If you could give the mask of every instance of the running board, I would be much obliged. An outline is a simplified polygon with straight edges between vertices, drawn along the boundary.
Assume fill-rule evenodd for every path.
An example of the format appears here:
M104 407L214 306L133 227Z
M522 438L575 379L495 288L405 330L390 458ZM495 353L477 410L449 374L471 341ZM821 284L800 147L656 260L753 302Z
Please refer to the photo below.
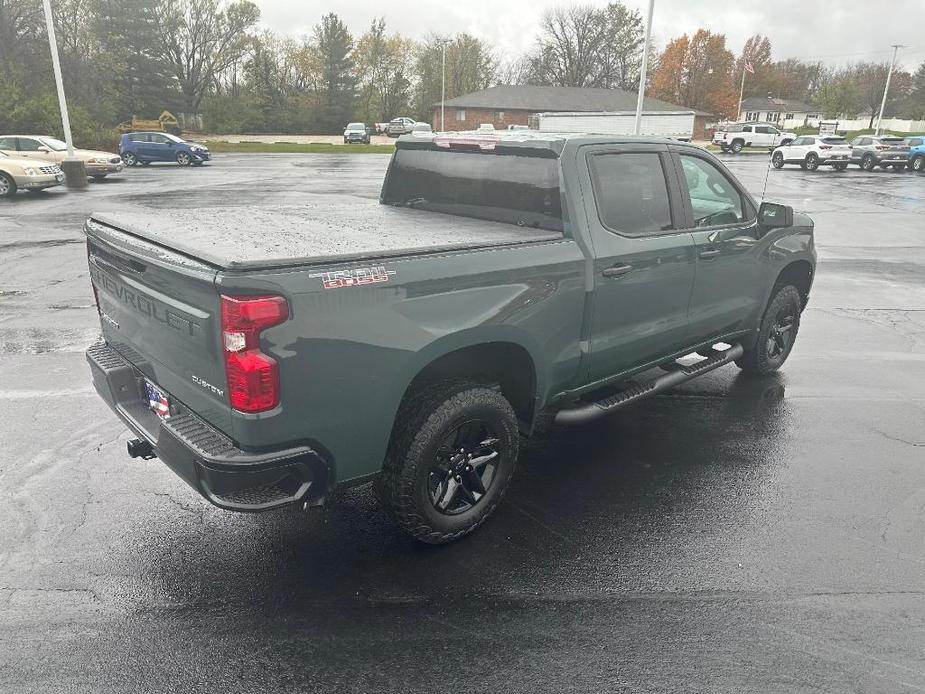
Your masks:
M723 366L741 357L744 351L740 343L723 350L712 350L713 354L703 360L688 366L678 365L669 372L651 381L643 383L632 383L624 390L596 401L582 403L577 406L560 410L555 417L555 424L573 424L587 422L615 411L627 405L669 389L703 374Z

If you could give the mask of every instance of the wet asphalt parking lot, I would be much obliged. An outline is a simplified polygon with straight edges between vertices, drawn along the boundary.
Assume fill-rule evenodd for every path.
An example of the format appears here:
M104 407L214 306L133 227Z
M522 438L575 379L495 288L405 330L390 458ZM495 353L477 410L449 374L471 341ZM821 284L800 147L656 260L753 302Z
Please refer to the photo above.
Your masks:
M350 492L323 520L292 509L258 516L232 514L210 506L158 461L134 462L125 455L126 429L93 393L82 350L98 336L80 226L90 210L127 202L152 207L297 204L317 191L352 186L375 198L388 159L377 155L222 155L202 170L152 165L70 194L61 189L0 203L0 693L33 692L622 692L925 692L925 177L894 173L770 171L766 195L815 217L819 271L794 352L780 376L748 380L730 366L590 426L558 430L528 447L506 502L476 536L437 549L413 543L388 522L365 487ZM725 161L759 198L765 181L767 157L743 154Z

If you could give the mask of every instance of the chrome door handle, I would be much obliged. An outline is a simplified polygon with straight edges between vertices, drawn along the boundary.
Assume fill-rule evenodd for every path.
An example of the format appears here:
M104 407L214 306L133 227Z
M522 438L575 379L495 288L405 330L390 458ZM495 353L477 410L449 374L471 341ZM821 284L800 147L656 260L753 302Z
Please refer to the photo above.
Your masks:
M620 265L616 265L606 268L602 272L602 276L609 278L618 278L624 276L633 270L633 266L624 264Z
M718 249L713 249L709 250L704 250L699 253L699 257L703 259L711 259L716 257L720 255L721 251Z

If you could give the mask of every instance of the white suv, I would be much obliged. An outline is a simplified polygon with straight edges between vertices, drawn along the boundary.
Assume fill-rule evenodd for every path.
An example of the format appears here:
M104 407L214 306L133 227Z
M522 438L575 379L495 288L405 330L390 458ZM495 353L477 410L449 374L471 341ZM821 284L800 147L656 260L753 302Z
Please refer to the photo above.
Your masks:
M851 154L851 149L843 137L833 136L800 136L790 143L777 148L773 151L771 159L773 166L778 169L782 168L786 163L798 164L805 170L815 171L821 165L832 166L834 170L843 171L847 169Z
M733 124L720 129L715 133L712 141L714 145L719 145L723 152L739 152L745 147L765 147L771 150L781 145L785 145L797 138L796 134L782 131L772 125L752 122Z

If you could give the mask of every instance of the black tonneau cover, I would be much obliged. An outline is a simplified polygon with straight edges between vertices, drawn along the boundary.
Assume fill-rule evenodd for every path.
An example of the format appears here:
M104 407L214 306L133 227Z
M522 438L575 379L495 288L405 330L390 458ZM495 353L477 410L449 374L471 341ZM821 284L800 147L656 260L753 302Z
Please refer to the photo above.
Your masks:
M93 214L87 225L102 224L170 249L224 270L247 270L321 263L330 264L351 261L518 244L561 239L562 233L421 210L382 205L376 200L352 198L346 206L342 197L333 200L264 209L252 206L170 210L130 207Z

